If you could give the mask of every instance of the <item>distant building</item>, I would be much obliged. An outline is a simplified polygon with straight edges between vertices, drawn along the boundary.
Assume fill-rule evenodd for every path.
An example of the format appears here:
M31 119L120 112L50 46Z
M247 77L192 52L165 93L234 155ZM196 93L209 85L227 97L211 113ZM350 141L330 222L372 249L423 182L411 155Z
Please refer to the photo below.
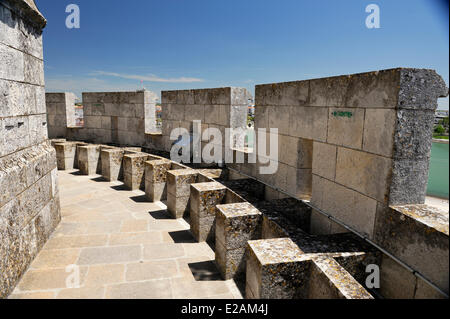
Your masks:
M447 110L437 110L435 113L435 119L434 123L437 124L443 119L449 116L449 111Z
M76 126L83 127L84 125L84 116L83 105L79 104L75 104L75 120Z

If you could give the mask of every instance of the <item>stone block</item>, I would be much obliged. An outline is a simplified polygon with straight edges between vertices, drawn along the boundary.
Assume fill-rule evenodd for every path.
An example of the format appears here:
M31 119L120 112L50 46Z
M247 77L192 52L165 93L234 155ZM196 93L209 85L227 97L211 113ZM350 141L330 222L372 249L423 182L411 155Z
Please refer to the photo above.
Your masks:
M147 198L152 202L164 200L167 198L167 187L166 183L167 179L167 172L171 169L172 165L170 161L166 160L156 160L145 162L145 190Z
M432 144L432 135L434 123L434 111L430 110L402 110L397 110L397 121L394 136L394 159L422 159L429 158Z
M77 145L78 153L78 166L81 174L86 175L95 175L100 168L99 164L100 154L100 145Z
M189 199L190 201L190 196L178 196L178 197L170 193L167 193L167 209L173 218L178 219L182 218L189 215L189 210L190 206Z
M126 187L132 190L145 189L145 162L151 159L149 154L143 153L135 153L133 154L127 154L123 156L124 183Z
M329 108L328 135L327 142L333 144L358 149L362 149L365 109L334 108Z
M0 66L0 78L6 80L10 80L15 81L24 82L25 78L24 77L25 55L20 51L0 43L0 60L4 62Z
M308 299L374 299L373 296L368 293L365 288L354 279L335 259L322 256L312 258L311 275L309 279Z
M69 170L74 168L75 153L77 147L74 143L70 142L66 142L62 143L55 143L54 146L56 153L57 162L58 170Z
M443 78L433 70L427 69L417 69L401 68L403 69L398 69L400 73L398 100L398 108L403 109L411 109L430 110L434 112L437 106L437 99L440 97L444 97L448 96L448 89Z
M387 203L389 194L389 185L392 169L392 160L388 158L363 152L339 147L337 152L336 175L336 182L377 200L380 202Z
M269 120L269 128L277 128L278 130L278 134L287 135L289 134L290 109L290 106L267 106L268 110Z
M325 142L327 137L328 108L324 107L290 107L289 124L289 135L302 138Z
M349 83L345 105L350 107L367 108L395 108L398 102L399 84L400 77L398 69L390 69L392 70L387 70L372 72L350 75Z
M416 270L430 280L447 294L449 290L449 275L448 271L449 263L449 232L448 213L439 209L425 205L407 205L387 207L379 204L377 210L377 214L374 241L379 245L408 265Z
M204 108L204 114L205 118L204 122L207 124L217 124L217 126L220 122L220 106L214 105L205 105Z
M79 169L79 150L78 146L84 146L88 145L88 143L82 142L72 142L74 143L76 147L75 147L74 164L74 169Z
M123 168L122 161L125 150L121 149L117 148L118 149L102 149L101 154L102 175L104 179L111 182L121 180L123 179Z
M377 214L377 201L350 189L322 178L313 174L312 193L311 203L318 208L333 216L361 233L366 234L369 238L373 238L375 226L375 221Z
M203 105L190 105L186 106L185 116L184 120L187 121L191 122L195 120L201 121L203 124L205 121L205 106Z
M255 99L255 104L259 106L273 105L296 106L307 106L309 101L309 89L310 85L309 81L294 81L296 82L275 83L271 84L257 85L255 90L256 94Z
M216 262L223 278L227 280L236 277L240 277L244 275L245 269L245 253L247 241L261 238L261 234L262 214L255 207L248 203L243 203L236 203L220 205L216 206L217 210L216 217Z
M246 268L246 298L251 299L292 299L305 298L308 292L307 289L309 281L309 276L311 264L311 260L288 238L278 238L276 239L255 240L248 242Z
M312 165L313 155L313 141L284 135L279 135L279 161L293 167L298 168L306 168L311 169Z
M363 150L372 153L388 157L393 157L394 138L394 134L396 126L396 114L395 110L385 109L366 109L364 128Z
M167 172L168 193L170 193L176 196L190 196L190 184L196 183L198 172L192 169L178 169L176 170L171 170Z
M207 182L201 183L191 184L190 203L190 220L191 230L196 240L199 242L209 241L210 242L215 240L215 225L216 205L221 204L224 202L226 196L227 188L222 184L215 182Z
M345 106L345 101L349 80L349 76L336 76L338 77L333 77L310 80L310 98L309 105L319 107L341 107Z
M171 170L167 172L167 204L169 213L175 218L181 218L189 212L190 185L196 182L198 173L194 170L190 169L179 169L177 170Z
M416 276L392 259L385 255L383 255L382 260L380 267L380 292L384 298L391 299L413 299L414 297L417 279Z
M312 173L328 179L334 182L335 178L336 168L337 146L331 145L324 143L314 142L313 148L313 152Z

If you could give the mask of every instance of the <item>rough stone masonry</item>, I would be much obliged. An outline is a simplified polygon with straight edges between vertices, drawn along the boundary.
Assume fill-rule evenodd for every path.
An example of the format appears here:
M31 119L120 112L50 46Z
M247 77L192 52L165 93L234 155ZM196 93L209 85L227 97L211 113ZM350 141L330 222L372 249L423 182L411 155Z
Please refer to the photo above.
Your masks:
M0 298L6 297L12 290L20 278L46 241L60 220L60 212L55 151L48 141L43 63L42 31L46 24L46 20L37 9L33 0L0 0L0 178Z

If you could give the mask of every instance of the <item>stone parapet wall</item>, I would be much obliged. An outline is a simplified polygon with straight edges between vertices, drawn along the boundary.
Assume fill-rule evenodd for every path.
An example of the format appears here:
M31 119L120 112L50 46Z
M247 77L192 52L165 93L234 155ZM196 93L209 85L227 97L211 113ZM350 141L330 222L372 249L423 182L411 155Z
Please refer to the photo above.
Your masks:
M55 151L48 140L43 65L42 30L46 22L31 0L0 1L0 191L0 298L6 297L11 292L22 275L49 237L60 220L60 210Z
M170 140L170 135L174 128L185 128L189 133L193 131L193 121L201 121L202 124L201 129L202 134L207 128L217 128L222 134L222 141L218 141L219 146L222 147L222 159L225 151L225 129L228 128L246 130L246 125L249 99L253 99L251 95L245 88L227 87L221 88L192 90L162 91L161 95L162 107L162 146L164 151L170 152L173 141ZM211 142L210 138L202 139L202 151L206 143Z
M146 134L156 133L156 113L155 109L156 95L149 91L137 91L133 92L95 92L83 93L84 127L75 127L75 118L74 97L73 93L47 93L47 110L49 121L49 138L58 138L65 137L71 140L81 140L99 144L106 144L142 146L146 146Z
M67 136L66 129L72 127L76 127L75 106L75 94L68 92L66 93L46 93L46 106L47 110L48 132L48 136L53 139Z

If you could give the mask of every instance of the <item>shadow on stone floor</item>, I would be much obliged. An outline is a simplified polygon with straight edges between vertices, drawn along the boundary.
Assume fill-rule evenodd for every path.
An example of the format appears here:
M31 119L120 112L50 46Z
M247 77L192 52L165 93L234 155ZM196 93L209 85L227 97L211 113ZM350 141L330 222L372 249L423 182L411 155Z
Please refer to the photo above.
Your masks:
M108 182L104 177L100 176L101 177L96 177L91 179L91 181L100 182L106 183Z
M71 175L78 176L86 176L79 171L75 171L73 172L68 173Z
M169 232L170 237L172 238L175 243L196 243L196 242L190 231L191 230L184 230L180 231L177 231Z
M167 210L162 210L158 211L154 211L149 213L154 219L161 220L167 219L168 220L173 220L173 219L169 213L168 214Z
M131 190L127 188L126 185L122 184L123 185L117 185L111 186L111 188L117 191L129 191Z
M139 196L134 196L130 197L130 199L137 203L149 203L149 201L146 195L137 195Z
M220 274L214 261L202 261L204 262L189 263L188 266L194 277L196 281L221 281L222 279Z

